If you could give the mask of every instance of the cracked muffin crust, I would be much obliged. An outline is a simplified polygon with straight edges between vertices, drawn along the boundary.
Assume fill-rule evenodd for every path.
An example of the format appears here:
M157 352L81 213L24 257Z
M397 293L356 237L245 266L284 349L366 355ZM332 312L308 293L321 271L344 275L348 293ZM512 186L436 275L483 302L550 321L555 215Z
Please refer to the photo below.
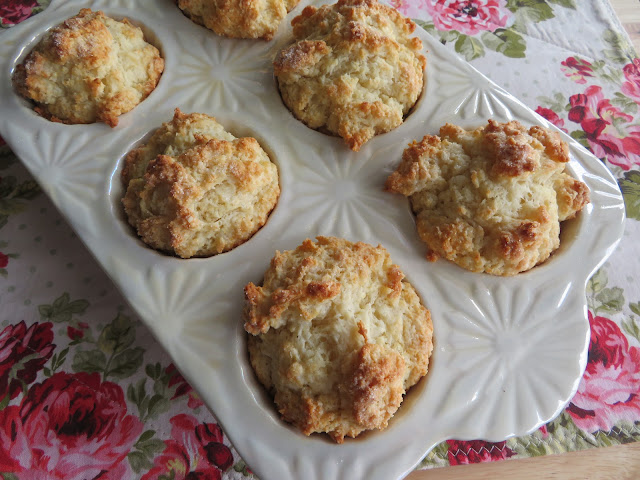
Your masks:
M265 224L278 199L280 191L277 168L255 138L237 138L229 133L212 117L200 113L184 114L177 108L172 121L163 124L147 142L128 153L122 172L122 181L126 192L122 200L127 218L144 242L155 249L175 254L183 258L210 256L229 250L246 241Z
M408 196L416 216L419 236L428 247L430 261L443 257L473 272L484 272L496 275L513 275L530 269L546 260L560 244L560 222L574 217L589 201L589 192L586 185L564 171L569 158L568 148L557 133L538 126L527 128L516 121L500 123L489 119L488 125L469 131L448 123L440 129L439 136L426 135L421 141L412 143L404 152L401 163L386 183L387 190Z
M157 48L145 41L142 30L125 19L118 21L106 16L102 11L93 12L89 9L83 9L76 15L49 31L16 69L13 79L15 87L20 95L35 102L37 112L48 120L72 124L104 122L113 127L118 124L118 116L131 110L143 100L154 90L164 69L164 62Z
M249 332L248 343L251 364L259 380L274 396L274 400L283 419L293 424L307 435L316 432L326 432L339 444L346 437L355 437L365 430L383 429L399 407L407 390L426 374L431 353L433 328L429 311L422 305L417 293L383 248L332 237L318 237L316 243L308 239L294 250L276 253L260 287L250 283L245 287L245 330Z
M274 62L274 71L284 103L295 116L309 127L342 137L352 150L357 151L374 136L397 128L416 102L423 89L423 77L427 59L420 53L423 43L416 37L411 37L416 25L393 8L373 0L339 0L336 4L319 7L308 6L292 22L295 43L279 51Z
M219 35L234 38L239 38L271 40L285 16L298 4L300 0L252 0L248 1L238 0L176 0L178 7L194 22L205 27Z

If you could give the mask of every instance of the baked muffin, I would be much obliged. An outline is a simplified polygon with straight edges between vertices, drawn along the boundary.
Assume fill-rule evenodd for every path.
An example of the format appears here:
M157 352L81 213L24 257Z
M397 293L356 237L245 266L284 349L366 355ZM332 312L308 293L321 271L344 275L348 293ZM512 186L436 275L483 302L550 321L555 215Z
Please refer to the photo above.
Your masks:
M300 0L253 0L249 1L233 0L176 0L178 7L194 22L204 26L219 35L234 38L246 38L250 39L261 38L265 40L271 40L285 16L298 4Z
M307 239L295 250L275 253L261 287L250 283L245 287L245 330L250 333L248 343L251 364L259 380L274 396L274 400L284 420L293 424L307 435L316 432L327 432L337 443L342 443L345 436L354 437L365 430L383 429L401 404L405 392L427 373L432 347L433 329L429 311L422 305L416 292L383 248L332 237L318 237L316 242Z
M89 9L82 9L78 14L50 30L16 69L13 80L19 94L35 102L37 112L49 120L71 124L84 124L96 122L104 122L113 127L118 124L118 116L131 110L143 100L154 90L164 69L164 62L157 48L145 41L142 30L125 19L118 21L106 16L101 11L93 12Z
M422 44L418 38L411 36L417 26L393 8L373 0L339 0L336 4L319 7L308 6L292 21L295 43L279 51L274 62L274 71L284 103L296 117L310 127L342 137L354 152L375 135L389 131L399 126L419 97L423 87L423 74L427 59L421 54Z
M545 261L560 244L560 222L574 217L590 200L587 186L564 172L569 159L568 148L557 133L538 126L527 128L516 121L501 124L490 119L486 126L467 131L455 125L447 124L441 128L439 136L426 135L420 142L414 142L405 150L399 167L386 181L387 190L408 196L417 219L418 234L431 251L428 256L432 261L442 256L468 270L506 276L525 271Z
M277 168L255 138L236 138L225 130L214 118L200 113L184 114L177 108L172 121L165 123L152 135L147 143L132 150L126 157L122 173L122 181L126 192L122 201L129 222L144 242L153 248L185 258L211 256L231 249L244 242L263 226L276 203L280 193Z

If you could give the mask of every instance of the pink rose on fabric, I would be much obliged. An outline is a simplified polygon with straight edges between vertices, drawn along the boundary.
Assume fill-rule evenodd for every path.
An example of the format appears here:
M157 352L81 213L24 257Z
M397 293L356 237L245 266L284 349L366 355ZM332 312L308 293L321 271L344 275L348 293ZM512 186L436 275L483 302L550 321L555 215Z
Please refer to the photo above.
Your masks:
M153 468L143 476L142 480L160 479L169 478L176 480L204 479L211 480L218 480L222 477L221 472L225 471L233 465L233 456L231 451L223 442L223 433L219 426L213 423L200 423L194 417L184 414L180 414L171 418L171 439L165 441L165 449L155 460Z
M625 65L623 71L625 78L625 82L621 85L621 90L623 93L637 102L640 103L640 58L634 58L632 63Z
M506 442L502 442L494 443L476 440L477 441L471 441L447 440L449 446L448 453L448 458L451 465L468 464L494 461L501 460L511 457L516 453L506 446Z
M611 163L619 166L625 170L629 170L634 164L640 164L640 126L631 124L633 117L623 112L611 104L609 99L604 98L601 87L597 86L589 86L583 94L577 94L569 97L571 108L568 115L569 120L579 124L586 134L587 140L592 151L598 158L604 158Z
M567 410L579 428L592 433L599 430L610 431L619 420L626 420L632 422L640 421L640 349L629 345L627 339L616 323L607 318L593 315L589 312L591 335L587 367L578 389Z
M131 478L132 473L126 458L142 431L143 425L138 418L128 414L122 387L111 382L102 382L98 374L58 372L41 383L33 384L19 406L14 404L0 411L0 472L28 473L28 478L79 480L98 478L103 479L114 479Z
M6 268L8 265L9 261L9 257L5 254L1 252L0 253L0 268ZM0 179L1 181L1 176Z
M172 400L184 395L188 395L188 408L195 409L205 404L191 386L177 370L173 364L170 364L165 370L166 374L170 375L170 379L168 383L168 387L176 387Z
M564 120L559 117L554 111L548 108L541 107L537 107L535 111L537 113L549 121L554 125L562 130L563 132L568 133L567 128L564 128Z
M494 31L507 25L512 16L512 12L506 8L506 0L424 0L422 6L430 14L437 29L443 31L454 30L467 35L475 35L482 31Z
M570 57L561 63L561 69L565 74L569 78L577 83L582 84L586 83L586 77L593 77L592 73L593 71L591 63L585 60L579 59L575 57Z
M37 0L5 0L0 3L0 19L2 19L4 24L17 24L31 16L33 8L38 6Z
M56 346L52 343L54 336L52 329L52 323L48 322L42 323L33 323L28 329L22 320L19 324L7 326L0 334L0 401L8 394L10 399L16 398L22 390L22 384L27 385L35 381L38 373L49 360Z

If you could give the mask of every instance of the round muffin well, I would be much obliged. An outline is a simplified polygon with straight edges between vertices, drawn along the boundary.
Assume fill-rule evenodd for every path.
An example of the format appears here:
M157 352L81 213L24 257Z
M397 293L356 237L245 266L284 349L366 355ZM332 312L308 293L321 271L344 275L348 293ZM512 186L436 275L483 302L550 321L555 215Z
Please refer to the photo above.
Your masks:
M469 130L450 124L442 126L438 136L429 135L409 145L404 151L400 165L387 179L386 189L408 196L417 219L418 234L429 249L428 258L433 261L441 256L470 271L506 276L526 271L543 262L560 246L560 222L573 218L589 201L588 186L564 172L570 157L568 147L557 133L539 126L526 127L516 121L500 123L490 119L485 126Z
M227 251L245 242L265 224L279 197L280 192L278 170L256 139L251 137L237 138L228 132L212 117L199 113L185 114L176 109L173 119L160 127L145 143L127 154L121 176L125 193L122 201L128 221L136 230L141 239L151 247L183 258L211 256Z
M293 424L306 435L316 432L327 432L337 443L342 443L345 436L354 437L367 430L383 429L400 406L406 391L426 375L433 346L432 341L433 328L429 311L421 304L419 296L383 247L331 237L318 237L316 242L307 239L295 250L275 253L261 287L250 283L245 287L245 330L249 332L248 343L251 364L259 380L271 394L284 420Z
M295 42L278 53L274 62L274 71L282 99L289 110L301 121L311 128L341 136L352 150L357 151L375 135L387 132L399 126L417 101L423 89L426 58L421 54L422 42L412 35L417 25L392 8L372 0L339 0L337 4L318 7L308 6L292 22Z
M203 26L219 35L234 38L271 40L278 29L280 24L286 15L298 4L299 0L256 0L249 2L238 0L229 0L224 2L209 0L175 0L178 6L186 16L196 23Z
M113 127L118 124L118 116L133 109L154 90L164 69L164 61L156 47L146 42L142 29L134 25L128 19L116 20L107 16L101 11L94 12L89 9L82 9L77 15L66 20L46 33L21 64L17 65L13 77L14 86L19 94L35 103L35 110L42 116L52 121L70 124L81 124L104 122Z

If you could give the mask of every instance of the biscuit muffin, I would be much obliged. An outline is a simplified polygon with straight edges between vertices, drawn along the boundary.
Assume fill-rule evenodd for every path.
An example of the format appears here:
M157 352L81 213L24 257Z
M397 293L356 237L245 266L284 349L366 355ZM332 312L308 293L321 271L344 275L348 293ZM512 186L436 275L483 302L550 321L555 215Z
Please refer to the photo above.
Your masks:
M250 283L245 287L245 329L248 333L248 348L251 364L259 380L272 394L282 418L308 435L314 432L327 432L337 443L342 443L345 436L354 437L366 430L383 429L401 404L405 392L427 373L432 347L433 329L429 311L422 305L416 292L383 248L332 237L318 237L316 242L307 239L295 250L276 253L260 287Z
M126 192L122 200L127 218L143 241L153 248L177 255L183 258L211 256L231 249L247 240L264 225L270 213L275 206L280 193L277 168L255 138L236 138L225 130L213 117L198 113L184 114L177 108L172 121L163 124L151 137L147 143L131 151L126 157L122 173L122 181Z
M133 25L126 19L118 21L106 16L100 11L94 12L83 8L78 14L50 30L16 69L14 76L14 84L19 94L35 102L37 113L50 120L71 124L104 122L113 127L118 124L118 116L131 110L149 95L154 90L164 69L164 62L157 48L146 42L141 29Z
M285 16L298 4L300 0L254 0L250 1L232 0L176 0L178 7L194 22L204 26L219 35L234 38L246 38L250 39L261 38L265 40L271 40Z
M423 74L427 59L421 54L422 44L418 38L411 36L417 26L409 19L405 18L393 8L373 0L339 0L337 4L319 7L308 6L292 21L295 43L279 51L274 62L274 71L284 103L296 117L310 127L342 137L354 152L375 135L389 131L399 126L417 100L423 88Z
M501 124L490 119L485 126L468 131L448 123L441 128L439 136L426 135L420 142L414 142L405 150L399 167L387 180L386 189L408 196L417 219L418 234L430 250L429 257L432 261L442 256L468 270L506 276L525 271L545 261L560 244L560 222L574 217L590 200L587 186L564 172L569 159L568 148L557 133L538 126L527 128L516 121Z

